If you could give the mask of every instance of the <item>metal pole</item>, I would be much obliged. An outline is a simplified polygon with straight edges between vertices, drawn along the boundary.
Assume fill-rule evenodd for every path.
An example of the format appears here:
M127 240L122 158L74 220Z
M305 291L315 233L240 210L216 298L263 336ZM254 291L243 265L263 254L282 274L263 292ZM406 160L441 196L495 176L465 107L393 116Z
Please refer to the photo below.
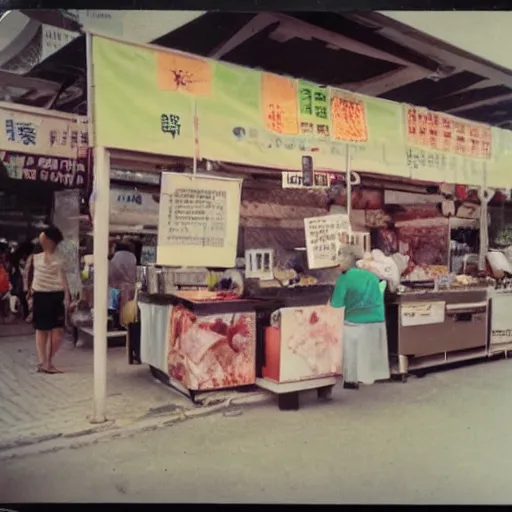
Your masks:
M347 204L347 214L350 223L350 219L352 207L352 193L351 195L352 189L351 177L350 160L350 148L347 143L346 148L345 164L346 178Z
M93 224L94 246L94 317L93 322L94 344L94 389L93 412L91 423L102 423L106 421L107 362L107 327L108 295L108 251L110 204L110 154L104 147L95 147L94 152L94 185L95 203Z

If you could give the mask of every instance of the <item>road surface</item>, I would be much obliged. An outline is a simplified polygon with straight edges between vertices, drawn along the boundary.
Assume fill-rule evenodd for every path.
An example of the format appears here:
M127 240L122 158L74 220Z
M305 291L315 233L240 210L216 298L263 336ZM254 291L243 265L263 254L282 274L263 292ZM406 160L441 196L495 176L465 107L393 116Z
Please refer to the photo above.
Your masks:
M89 446L3 462L0 474L0 502L32 501L107 502L337 503L486 504L512 502L510 479L512 472L512 413L510 393L512 386L512 361L503 360L428 375L423 379L411 378L407 384L387 383L355 391L336 390L333 402L320 405L313 397L305 399L299 412L281 412L271 403L249 406L237 417L211 416L123 439L105 441Z

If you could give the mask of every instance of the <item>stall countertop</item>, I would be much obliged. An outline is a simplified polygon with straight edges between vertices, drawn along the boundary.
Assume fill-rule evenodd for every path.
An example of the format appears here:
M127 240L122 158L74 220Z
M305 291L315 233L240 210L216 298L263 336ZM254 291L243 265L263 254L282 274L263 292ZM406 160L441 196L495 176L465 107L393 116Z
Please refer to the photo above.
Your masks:
M151 295L144 293L140 293L138 297L138 301L144 303L162 305L182 305L194 312L200 314L215 314L232 313L253 311L261 309L266 309L274 307L266 301L254 299L216 300L193 300L193 296L189 291L186 295L178 293L171 295Z
M460 302L465 303L472 301L482 301L487 299L488 287L469 287L467 288L451 289L435 291L433 289L409 291L403 293L390 296L386 302L389 304L398 304L408 302L431 301L443 301L451 304Z

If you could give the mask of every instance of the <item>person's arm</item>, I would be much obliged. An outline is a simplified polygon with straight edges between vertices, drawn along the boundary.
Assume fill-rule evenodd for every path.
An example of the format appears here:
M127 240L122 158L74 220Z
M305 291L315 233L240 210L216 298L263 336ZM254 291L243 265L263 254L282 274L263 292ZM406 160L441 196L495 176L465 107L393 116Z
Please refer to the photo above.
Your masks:
M335 308L340 308L345 307L346 283L346 278L345 273L339 276L337 281L332 295L329 302L330 305Z
M69 308L71 300L69 289L69 287L66 275L62 266L61 265L60 273L60 277L65 296L65 302L66 308Z
M32 286L34 274L34 256L32 253L28 258L26 263L27 269L27 290L29 297L32 295L33 289L32 291Z

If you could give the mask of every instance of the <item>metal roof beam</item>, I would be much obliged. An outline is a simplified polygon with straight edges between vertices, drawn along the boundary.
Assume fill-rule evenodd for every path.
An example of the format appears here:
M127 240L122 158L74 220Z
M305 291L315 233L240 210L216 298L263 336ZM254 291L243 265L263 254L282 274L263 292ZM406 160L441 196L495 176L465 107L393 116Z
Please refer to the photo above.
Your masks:
M394 70L372 78L359 82L345 84L341 84L339 87L355 92L371 96L377 96L425 78L429 76L432 72L414 66L412 67L404 67L398 70Z
M337 33L333 32L281 13L271 13L275 18L283 23L273 32L279 37L287 36L288 39L295 37L306 40L317 39L324 41L336 48L342 49L363 55L368 57L393 63L404 66L410 66L411 62L366 44ZM433 71L429 70L429 74Z
M512 100L512 92L508 92L500 95L489 98L476 101L464 105L444 110L450 113L455 113L474 109L479 107L492 105L500 103L508 100Z
M257 15L248 23L239 30L230 38L209 54L208 57L219 60L225 55L229 53L246 41L272 24L277 22L276 18L271 13L262 13Z
M42 79L29 77L9 72L4 70L0 70L0 85L6 87L11 87L29 90L48 91L53 92L59 90L60 85L54 82Z
M370 12L359 15L359 19L363 18L381 27L378 33L402 45L409 47L422 54L448 65L453 66L458 70L467 70L496 81L501 84L512 87L512 72L493 64L451 45L394 20L377 12Z

